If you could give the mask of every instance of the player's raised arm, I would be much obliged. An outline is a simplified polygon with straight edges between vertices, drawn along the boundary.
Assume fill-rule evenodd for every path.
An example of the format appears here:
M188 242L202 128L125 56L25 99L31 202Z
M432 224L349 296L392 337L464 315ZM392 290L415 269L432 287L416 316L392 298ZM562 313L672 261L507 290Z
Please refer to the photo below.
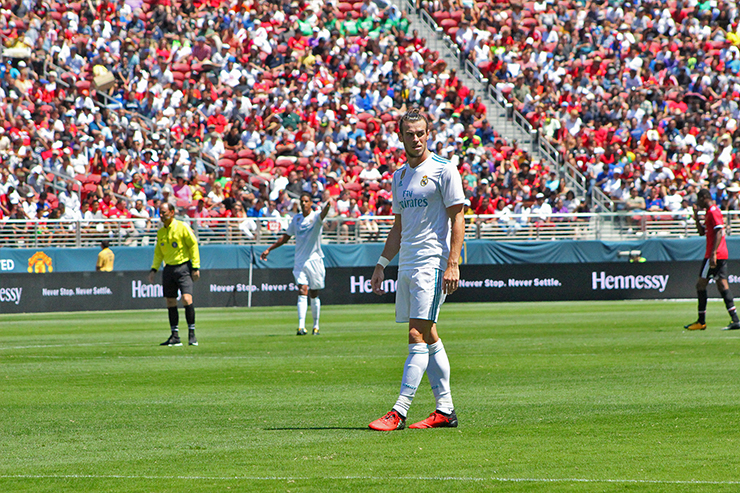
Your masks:
M695 203L693 206L693 215L698 233L701 237L705 235L705 229L698 216L699 208Z
M326 218L332 206L333 205L331 200L327 200L325 204L324 204L320 214L320 217L322 221Z
M372 289L375 294L380 295L386 293L382 288L384 278L384 269L398 253L400 249L402 224L400 215L396 213L394 223L387 237L383 251L375 267L371 282Z

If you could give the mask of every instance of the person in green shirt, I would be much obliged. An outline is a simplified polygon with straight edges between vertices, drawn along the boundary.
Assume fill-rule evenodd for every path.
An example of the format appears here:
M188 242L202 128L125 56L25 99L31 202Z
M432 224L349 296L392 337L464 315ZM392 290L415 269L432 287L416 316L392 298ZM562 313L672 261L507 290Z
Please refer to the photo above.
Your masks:
M306 11L301 12L298 20L296 21L298 29L303 36L311 36L313 33L313 25L307 15Z
M344 21L341 25L340 34L348 36L353 36L357 35L359 27L358 22L355 18L353 11L347 11L346 17Z
M181 293L189 332L189 346L199 346L195 334L195 312L193 304L193 283L200 278L200 258L197 240L193 232L187 224L175 219L175 207L165 201L160 207L160 216L163 226L158 230L153 262L148 278L150 283L154 283L156 273L163 261L165 265L162 278L163 292L168 310L171 334L168 340L160 345L167 346L182 346L178 332L179 316L177 306L178 289Z
M284 127L294 132L298 127L298 123L300 122L300 117L295 110L294 102L289 102L281 116L283 128Z
M359 19L358 26L359 30L364 30L362 31L368 32L373 29L373 24L374 26L373 18L369 15L364 16L366 17L362 17Z

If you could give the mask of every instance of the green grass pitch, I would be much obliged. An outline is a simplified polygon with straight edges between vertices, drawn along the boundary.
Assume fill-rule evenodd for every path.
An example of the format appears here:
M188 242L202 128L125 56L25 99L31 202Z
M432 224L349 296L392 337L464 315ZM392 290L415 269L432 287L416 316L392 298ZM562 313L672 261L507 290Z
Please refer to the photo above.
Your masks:
M295 307L244 309L197 309L199 347L159 347L168 334L166 311L0 315L0 491L99 492L210 492L239 491L280 492L459 492L492 491L544 492L599 491L669 492L738 491L740 487L740 333L718 330L729 321L721 301L710 302L708 330L688 333L680 327L695 319L695 302L619 302L486 304L445 304L438 327L451 361L453 396L460 421L460 428L379 433L368 430L366 424L388 411L396 399L407 348L405 326L394 324L392 305L322 306L322 335L295 337ZM426 376L411 408L409 423L421 420L435 409Z

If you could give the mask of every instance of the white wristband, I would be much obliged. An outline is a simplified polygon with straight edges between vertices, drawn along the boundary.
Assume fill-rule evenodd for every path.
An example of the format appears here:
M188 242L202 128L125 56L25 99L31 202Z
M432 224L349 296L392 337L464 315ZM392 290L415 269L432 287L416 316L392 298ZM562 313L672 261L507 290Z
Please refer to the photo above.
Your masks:
M377 263L379 265L384 269L386 267L387 267L390 262L390 260L381 255L378 260Z

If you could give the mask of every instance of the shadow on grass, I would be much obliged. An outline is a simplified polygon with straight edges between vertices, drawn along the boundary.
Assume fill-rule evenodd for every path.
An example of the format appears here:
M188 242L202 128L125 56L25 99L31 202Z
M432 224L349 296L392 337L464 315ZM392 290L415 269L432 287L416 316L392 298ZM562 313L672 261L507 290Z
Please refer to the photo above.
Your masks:
M367 427L279 427L275 428L264 428L265 431L292 431L315 430L363 430L372 431Z

